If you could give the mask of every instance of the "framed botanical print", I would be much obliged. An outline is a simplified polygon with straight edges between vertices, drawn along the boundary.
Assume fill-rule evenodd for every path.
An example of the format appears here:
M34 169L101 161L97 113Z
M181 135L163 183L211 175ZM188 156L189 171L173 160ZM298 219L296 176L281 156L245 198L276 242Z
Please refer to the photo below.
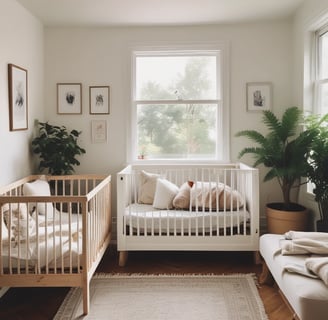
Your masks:
M256 111L271 110L272 106L272 84L269 82L253 82L251 83L247 83L246 87L247 105L247 110L250 111Z
M81 83L57 83L57 114L82 114L82 87Z
M92 142L95 143L106 143L107 141L107 121L105 120L92 120L91 123L91 134Z
M9 104L10 131L25 130L28 128L28 81L27 70L13 64L8 64Z
M109 114L110 112L110 90L109 86L90 86L89 89L90 110L90 114Z

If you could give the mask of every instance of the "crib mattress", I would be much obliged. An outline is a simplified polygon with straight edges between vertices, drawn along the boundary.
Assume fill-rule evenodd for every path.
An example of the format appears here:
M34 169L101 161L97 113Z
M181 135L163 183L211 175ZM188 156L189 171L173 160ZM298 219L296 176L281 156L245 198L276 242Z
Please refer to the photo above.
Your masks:
M186 233L191 232L203 232L218 231L224 228L238 227L242 225L246 227L246 223L249 221L250 215L246 209L242 208L237 211L216 212L204 211L174 210L160 210L156 209L151 205L134 203L126 207L124 219L125 225L142 232L180 232Z

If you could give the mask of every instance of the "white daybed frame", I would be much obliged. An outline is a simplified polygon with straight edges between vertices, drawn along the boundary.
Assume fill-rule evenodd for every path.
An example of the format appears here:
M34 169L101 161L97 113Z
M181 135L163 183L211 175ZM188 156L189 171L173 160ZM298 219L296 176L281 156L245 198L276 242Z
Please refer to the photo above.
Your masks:
M235 164L181 164L155 165L139 164L129 165L117 174L117 235L120 267L125 265L128 251L139 250L179 250L236 251L258 251L259 241L259 187L258 170L241 163ZM148 212L147 224L143 212L128 212L138 200L139 175L142 170L151 173L157 173L179 186L188 180L204 182L221 182L229 185L240 193L246 204L239 210L242 214L238 218L238 225L229 224L231 212L227 210L217 210L211 218L203 218L207 220L206 230L201 217L208 215L208 210L198 209L196 213L190 209L190 216L197 215L199 221L197 225L198 230L191 231L181 230L182 226L189 223L187 218L186 222L178 223L182 213L178 210L170 210L170 214L177 223L173 222L174 227L168 232L158 230L153 227L159 224L158 217L163 217L163 225L165 225L166 210ZM223 222L216 223L215 215L223 217ZM133 213L136 222L131 228L132 221L130 218ZM208 230L208 223L213 227ZM143 227L146 223L147 227Z
M33 235L27 234L26 239L14 239L14 233L8 226L9 239L12 241L4 241L2 236L5 231L2 223L0 229L0 287L81 287L83 291L83 311L86 315L89 310L89 283L110 241L111 233L111 176L91 175L45 176L34 175L22 179L4 187L0 187L0 218L9 217L9 224L14 223L14 206L18 207L37 208L39 204L43 205L51 203L51 210L47 209L46 215L40 216L36 210L37 220L42 222ZM23 184L43 178L55 185L54 195L48 196L23 196ZM50 262L51 256L57 257L60 250L65 251L65 260L60 257ZM56 195L60 185L64 185L64 191L60 193L66 195ZM33 242L33 260L28 259L31 250L30 246ZM26 221L18 221L18 225L26 225ZM52 222L56 214L57 226ZM65 231L61 224L65 220ZM56 237L51 236L56 232ZM53 241L58 241L55 246ZM43 227L49 224L48 228Z

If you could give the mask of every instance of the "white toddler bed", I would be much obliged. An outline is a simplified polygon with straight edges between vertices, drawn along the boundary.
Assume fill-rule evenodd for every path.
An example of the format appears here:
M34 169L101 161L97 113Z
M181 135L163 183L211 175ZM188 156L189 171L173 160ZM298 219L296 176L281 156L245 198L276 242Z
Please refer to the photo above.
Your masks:
M138 164L128 166L117 174L117 230L118 249L120 253L119 265L123 266L126 262L128 250L214 250L257 251L259 235L259 193L258 170L242 164L207 164L203 165L189 164L148 165Z
M5 187L0 187L0 216L1 220L0 235L0 287L6 287L63 286L81 287L83 291L83 310L86 315L89 309L89 282L109 243L111 232L110 190L111 186L111 176L90 175L45 176L28 176Z

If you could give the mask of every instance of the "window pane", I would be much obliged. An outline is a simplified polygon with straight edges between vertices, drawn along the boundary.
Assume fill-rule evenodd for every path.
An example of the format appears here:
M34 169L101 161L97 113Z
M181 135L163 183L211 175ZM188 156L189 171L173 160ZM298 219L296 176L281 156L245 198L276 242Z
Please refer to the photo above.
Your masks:
M205 99L217 99L217 88L216 73L217 75L216 60L217 56L156 56L150 57L136 56L136 100L170 100L181 99L188 100L192 99L196 100Z
M327 79L328 77L328 33L323 33L325 34L321 35L319 39L320 43L319 62L320 64L319 69L320 79Z
M217 121L217 105L191 104L155 104L153 105L138 105L137 110L138 158L155 159L216 159Z
M319 104L320 112L321 114L325 114L328 113L328 83L323 83L319 85Z

